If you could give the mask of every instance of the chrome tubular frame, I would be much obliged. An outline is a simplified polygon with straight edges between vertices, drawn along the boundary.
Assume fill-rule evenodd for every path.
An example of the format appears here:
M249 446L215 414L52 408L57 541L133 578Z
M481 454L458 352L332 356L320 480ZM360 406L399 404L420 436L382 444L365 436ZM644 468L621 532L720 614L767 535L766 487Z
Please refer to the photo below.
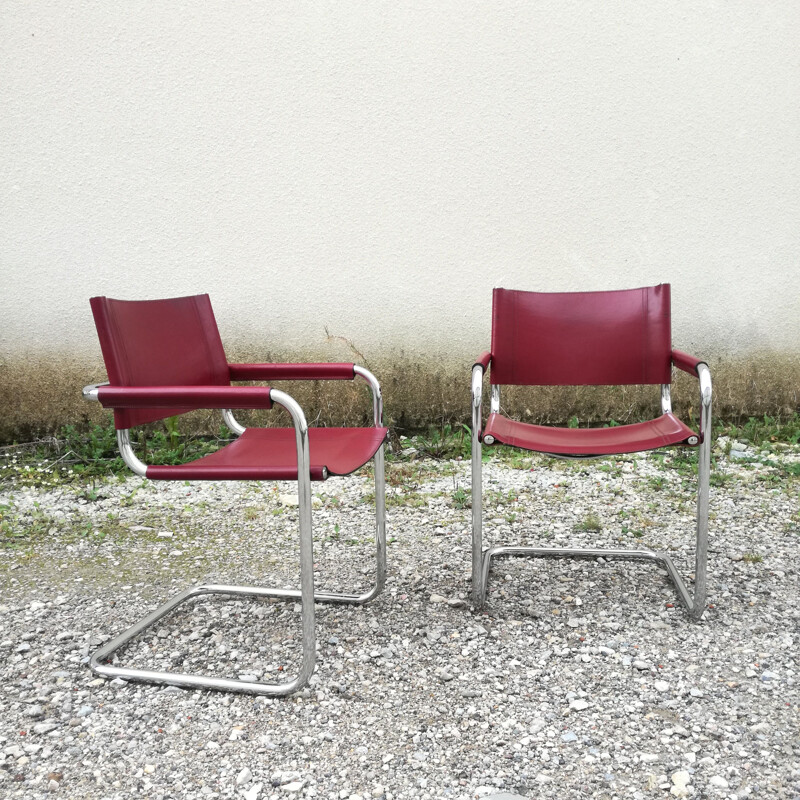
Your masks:
M698 472L694 595L690 592L668 553L645 550L495 546L484 550L482 546L482 501L480 428L481 424L481 388L483 371L480 365L473 366L472 379L472 523L473 531L472 574L473 596L476 606L481 609L485 603L492 557L501 556L520 556L540 558L562 558L623 560L628 561L647 561L661 565L665 569L692 621L699 621L706 608L709 489L710 466L712 382L708 366L702 362L697 368L701 398L700 443L698 450ZM669 385L662 387L662 413L671 411Z
M299 523L300 543L300 590L217 584L204 584L191 587L178 594L122 633L99 648L90 656L89 667L100 676L151 683L284 697L303 687L313 673L316 655L314 602L361 605L377 597L385 587L386 565L385 459L383 444L374 456L376 512L376 577L374 585L363 594L348 594L323 591L314 593L310 466L308 428L302 409L291 396L272 388L270 398L289 412L295 428L298 462ZM289 682L275 684L219 678L203 675L165 672L118 667L105 663L114 653L187 600L206 594L222 594L236 596L301 599L302 659L299 673ZM147 466L137 458L131 445L128 430L117 430L117 439L122 458L135 474L145 477ZM375 426L381 426L383 408L380 386L374 375L366 369L355 367L356 372L368 382L372 390ZM235 434L240 427L229 410L223 410L223 418ZM84 397L97 401L98 384L84 388Z
M486 583L483 577L482 512L482 459L480 438L482 430L482 386L484 369L481 364L475 364L472 370L472 417L471 480L472 490L471 497L472 519L472 588L475 602L479 607L483 607Z
M661 404L662 414L667 414L672 412L671 397L671 388L670 384L661 384Z
M348 602L361 605L377 597L384 590L386 578L386 517L385 494L385 445L381 445L373 458L374 468L376 514L376 582L372 589L362 595L338 602ZM364 379L370 386L373 397L373 419L375 428L383 425L383 402L380 384L374 375L368 369L355 365L354 373Z
M493 385L491 388L490 413L500 413L500 385Z
M248 586L216 584L203 584L188 588L94 652L90 657L89 666L96 673L105 677L192 688L199 688L276 696L288 695L303 687L313 672L316 654L314 600L313 549L311 503L310 461L307 424L302 409L288 394L272 389L271 399L286 409L292 418L295 430L298 464L299 523L300 545L300 590L291 591ZM302 658L299 672L292 680L280 684L221 678L195 674L176 673L119 667L104 663L116 651L189 599L206 594L219 594L253 597L299 597L301 602ZM133 455L127 430L118 431L118 439L125 462L133 469L132 462L146 470L146 466Z
M116 436L119 450L124 463L137 475L141 477L146 477L147 465L136 456L131 445L129 433L129 429L117 429Z
M240 424L238 422L234 417L231 409L222 409L221 412L224 423L229 430L237 436L241 436L245 432L246 428Z

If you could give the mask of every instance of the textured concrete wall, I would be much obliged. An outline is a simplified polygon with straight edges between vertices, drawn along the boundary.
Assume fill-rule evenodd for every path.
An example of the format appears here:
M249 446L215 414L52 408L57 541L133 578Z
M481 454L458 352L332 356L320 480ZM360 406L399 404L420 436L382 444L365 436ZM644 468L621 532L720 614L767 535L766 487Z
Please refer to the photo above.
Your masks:
M491 286L546 290L620 288L667 281L673 284L674 340L685 349L722 356L764 350L796 353L800 347L800 5L794 0L770 2L463 2L414 3L366 0L296 6L268 2L51 0L5 0L0 11L0 269L0 365L20 357L95 356L98 352L87 300L94 293L132 299L209 291L226 341L257 350L325 351L325 327L375 358L399 352L469 358L488 344Z

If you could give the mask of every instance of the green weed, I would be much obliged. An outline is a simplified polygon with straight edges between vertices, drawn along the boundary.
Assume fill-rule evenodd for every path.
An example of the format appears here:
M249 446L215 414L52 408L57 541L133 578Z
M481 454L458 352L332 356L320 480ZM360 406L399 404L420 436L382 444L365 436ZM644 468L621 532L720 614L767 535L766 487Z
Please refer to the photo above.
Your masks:
M599 517L594 513L589 513L583 520L575 525L576 530L596 532L602 530L602 525Z
M463 509L471 507L471 492L469 493L459 486L452 494L452 502L455 507L459 509Z

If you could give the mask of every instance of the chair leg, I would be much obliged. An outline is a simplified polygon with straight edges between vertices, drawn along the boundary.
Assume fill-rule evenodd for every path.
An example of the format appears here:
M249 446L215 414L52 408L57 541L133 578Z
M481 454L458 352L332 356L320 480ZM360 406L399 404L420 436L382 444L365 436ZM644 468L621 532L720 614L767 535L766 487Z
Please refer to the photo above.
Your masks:
M707 548L710 460L710 437L706 436L699 448L694 593L692 597L670 556L663 552L647 550L497 546L482 550L482 537L480 465L480 442L476 448L473 440L473 499L473 591L476 608L482 608L485 603L492 558L500 556L518 556L538 558L598 559L632 561L647 561L658 564L665 569L676 590L679 599L686 609L691 620L696 622L703 616L706 606Z
M376 569L375 582L371 588L360 595L354 594L319 591L314 594L315 601L340 604L363 605L377 597L384 590L386 578L386 517L385 494L385 467L384 444L376 453L373 460L374 469L376 516L375 541L376 545ZM283 596L295 596L295 590L284 590Z
M482 447L480 439L480 407L473 407L471 470L472 543L472 586L473 602L477 608L482 608L485 602L486 587L488 578L488 560L484 557L482 542ZM486 564L484 569L484 559Z
M688 592L684 602L693 621L701 619L706 607L707 565L710 466L710 412L706 424L706 433L699 447L698 456L698 488L697 492L696 541L694 591L694 599L689 603Z

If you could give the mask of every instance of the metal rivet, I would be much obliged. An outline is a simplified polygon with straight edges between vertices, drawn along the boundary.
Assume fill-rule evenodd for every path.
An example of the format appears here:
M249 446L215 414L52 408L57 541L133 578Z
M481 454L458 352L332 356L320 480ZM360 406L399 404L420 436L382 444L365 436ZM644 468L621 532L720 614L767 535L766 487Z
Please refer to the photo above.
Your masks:
M483 439L484 443L488 445L492 445L495 441L495 438L491 435L485 435Z
M697 436L690 436L687 441L689 445L694 445L698 444L698 440L699 441Z

